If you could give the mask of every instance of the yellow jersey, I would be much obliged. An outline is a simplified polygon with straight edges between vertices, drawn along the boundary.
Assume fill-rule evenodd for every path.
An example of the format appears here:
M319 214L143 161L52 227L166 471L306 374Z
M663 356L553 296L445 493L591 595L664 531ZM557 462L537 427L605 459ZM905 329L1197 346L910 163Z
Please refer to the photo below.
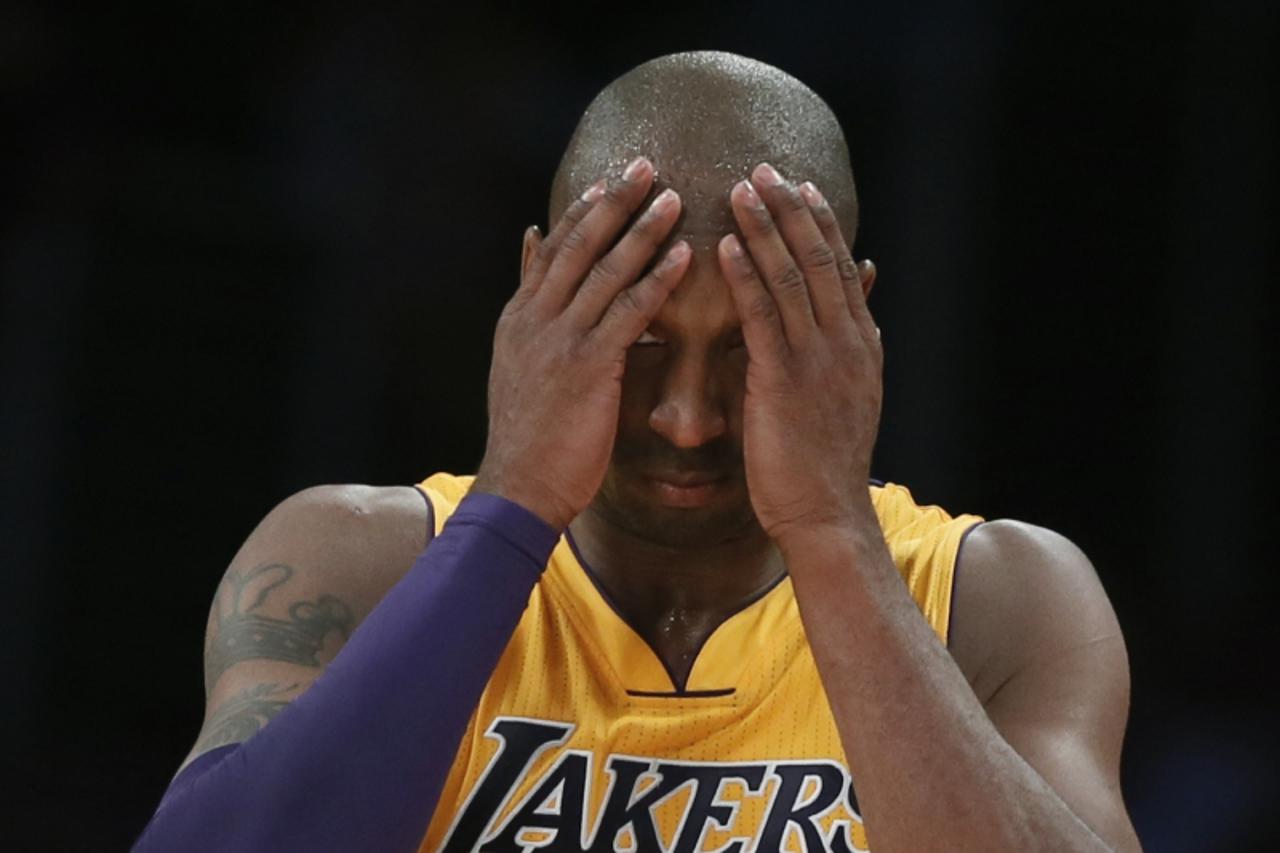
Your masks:
M608 603L567 533L562 536L470 720L419 853L461 853L465 851L633 851L637 853L771 853L775 851L848 853L868 850L852 776L802 623L789 577L718 625L698 654L683 690L678 691L657 655ZM935 506L918 506L904 486L886 484L869 487L892 557L921 612L945 644L949 625L954 568L964 536L983 519L972 515L951 516ZM440 473L418 485L430 501L437 534L474 479Z

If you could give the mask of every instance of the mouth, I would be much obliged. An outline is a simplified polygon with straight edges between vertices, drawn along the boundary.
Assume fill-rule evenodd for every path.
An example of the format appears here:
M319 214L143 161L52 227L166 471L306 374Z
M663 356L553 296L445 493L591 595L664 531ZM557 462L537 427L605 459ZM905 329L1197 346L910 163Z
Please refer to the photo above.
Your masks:
M703 506L712 502L727 490L730 480L729 475L716 472L704 472L663 472L647 473L644 477L646 484L660 502L668 506L688 508Z

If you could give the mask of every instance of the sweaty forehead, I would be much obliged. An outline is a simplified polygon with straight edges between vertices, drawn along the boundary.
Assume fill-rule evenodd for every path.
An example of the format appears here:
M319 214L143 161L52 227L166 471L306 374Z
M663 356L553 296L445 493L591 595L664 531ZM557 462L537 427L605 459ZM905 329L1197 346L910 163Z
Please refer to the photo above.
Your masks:
M741 326L728 285L721 274L714 251L695 251L688 272L666 301L655 318L653 326L665 336L672 336L685 342L710 343L732 336Z
M695 251L700 253L711 250L724 235L736 229L728 195L735 183L743 179L749 170L699 176L691 179L685 173L672 169L664 169L660 157L655 159L656 175L653 195L669 187L680 194L683 210L667 243L671 244L680 239L686 240Z
M813 180L827 195L849 232L856 221L856 204L846 146L839 125L824 102L800 82L767 65L729 54L699 53L665 57L640 66L602 91L583 115L560 164L552 190L550 212L553 225L570 201L601 177L616 176L635 156L647 156L657 169L656 191L669 187L681 194L684 211L676 231L696 248L705 247L735 227L727 195L760 162L770 162L791 180Z

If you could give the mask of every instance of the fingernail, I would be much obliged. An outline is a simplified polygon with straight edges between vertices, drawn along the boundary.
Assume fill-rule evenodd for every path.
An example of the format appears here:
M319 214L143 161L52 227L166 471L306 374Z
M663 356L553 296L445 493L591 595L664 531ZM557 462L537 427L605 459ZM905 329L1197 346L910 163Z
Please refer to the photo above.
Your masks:
M821 193L811 181L807 181L800 186L801 193L810 207L815 208L821 207L825 200Z
M594 202L602 196L605 190L606 183L603 179L588 187L581 196L582 201L587 202Z
M667 265L674 265L680 263L687 257L690 252L690 248L687 242L681 240L672 246L668 252L666 258Z
M753 179L762 186L767 188L776 186L782 182L781 176L776 169L767 163L762 163L753 171Z
M655 198L650 207L651 214L658 215L667 212L676 203L677 195L674 190L667 188Z
M740 240L734 234L728 234L722 241L723 248L729 256L736 259L743 257L744 253Z
M746 201L753 207L760 208L763 204L758 194L750 181L744 180L739 184L743 189L746 196Z
M626 168L623 174L624 181L634 181L640 176L647 162L645 157L641 156L634 159Z

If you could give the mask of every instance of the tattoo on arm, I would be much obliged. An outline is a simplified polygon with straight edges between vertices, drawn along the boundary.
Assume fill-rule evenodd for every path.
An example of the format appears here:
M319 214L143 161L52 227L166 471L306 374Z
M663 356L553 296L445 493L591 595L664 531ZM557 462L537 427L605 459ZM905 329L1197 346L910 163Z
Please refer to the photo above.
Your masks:
M232 695L209 718L193 751L196 755L221 746L246 741L260 730L289 703L288 699L278 698L287 696L299 687L297 683L282 686L276 683L261 683Z
M320 666L318 655L330 633L336 631L344 638L349 636L354 620L351 608L338 598L325 594L312 601L296 600L287 607L288 619L273 618L257 612L269 597L293 577L294 567L271 562L237 574L229 572L220 585L214 607L215 630L206 652L205 686L210 691L223 672L238 662L256 659L275 660L316 667Z

